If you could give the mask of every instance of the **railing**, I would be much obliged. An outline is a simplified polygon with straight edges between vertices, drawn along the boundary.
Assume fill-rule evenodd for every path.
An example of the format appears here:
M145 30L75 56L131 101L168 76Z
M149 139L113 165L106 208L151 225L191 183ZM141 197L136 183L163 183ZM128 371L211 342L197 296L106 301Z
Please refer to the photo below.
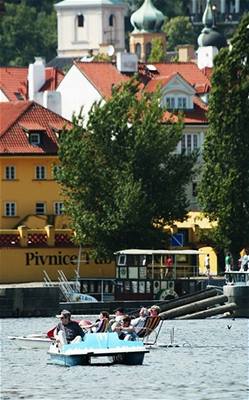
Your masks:
M66 301L72 301L75 295L78 294L80 295L80 284L79 286L77 282L70 283L67 279L63 271L62 270L58 270L58 283L52 282L47 272L45 270L43 271L44 277L44 286L49 287L53 287L57 286L59 287L62 294Z
M173 279L180 277L186 278L187 277L199 276L199 267L196 265L184 265L178 264L173 266L173 267L169 269L168 267L159 265L150 266L149 264L147 267L147 278L152 279L164 279L164 278L168 279L172 278Z
M70 229L55 229L52 225L48 225L43 229L29 229L25 226L20 226L16 229L0 230L0 248L6 247L10 248L15 247L75 247L74 238L74 232Z

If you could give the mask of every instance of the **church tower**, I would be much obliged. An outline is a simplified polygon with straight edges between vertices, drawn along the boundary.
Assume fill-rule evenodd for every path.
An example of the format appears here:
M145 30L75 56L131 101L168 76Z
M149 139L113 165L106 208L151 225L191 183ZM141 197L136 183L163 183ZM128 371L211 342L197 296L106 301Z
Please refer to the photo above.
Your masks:
M124 26L124 19L127 7L125 3L121 0L64 0L54 5L57 13L58 47L57 52L59 57L81 57L88 54L90 50L94 55L102 52L111 46L117 51L123 51L125 47Z
M132 14L130 20L132 25L134 29L130 35L130 52L137 54L139 61L146 61L151 53L152 43L152 39L160 39L162 43L164 49L166 54L166 34L163 32L161 30L165 18L161 11L155 8L151 0L144 0L143 5L136 11Z
M225 38L222 34L218 32L216 26L215 15L212 9L211 1L207 0L206 8L204 12L202 20L204 27L200 34L198 38L198 43L199 47L197 51L198 56L197 57L197 64L200 69L207 67L213 68L213 58L217 55L219 50L223 47L227 47L227 42Z

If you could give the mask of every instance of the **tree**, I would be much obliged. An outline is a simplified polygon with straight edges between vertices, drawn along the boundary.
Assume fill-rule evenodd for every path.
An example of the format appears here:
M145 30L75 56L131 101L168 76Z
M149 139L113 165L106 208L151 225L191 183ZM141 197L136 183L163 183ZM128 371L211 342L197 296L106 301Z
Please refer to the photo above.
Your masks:
M151 52L148 58L148 62L161 62L165 60L165 52L162 41L160 38L154 38L156 39L152 39L152 47Z
M242 20L236 33L231 41L232 49L225 48L220 51L215 60L208 116L209 120L209 128L205 139L203 155L203 174L199 190L199 197L204 211L211 220L217 220L218 225L215 231L215 237L219 245L233 254L234 260L238 260L240 249L249 247L249 121L248 117L249 103L248 95L249 91L249 13Z
M59 170L58 179L62 186L66 201L66 212L70 217L79 242L94 247L98 255L112 255L117 249L133 247L161 247L165 238L163 228L166 223L171 223L175 220L182 220L186 213L187 202L185 192L185 186L190 178L195 157L173 152L182 135L182 124L161 124L163 111L159 104L159 94L147 94L139 92L139 84L132 80L115 89L112 97L104 104L96 104L92 107L85 129L81 116L73 118L73 128L68 132L64 132L61 137L59 156L61 166Z
M32 7L36 8L37 11L43 11L47 13L49 13L53 12L55 3L59 1L55 0L44 0L40 1L34 0L5 0L5 3L11 3L16 4L25 3L28 7Z
M153 3L155 7L164 13L164 15L171 18L177 15L186 15L188 8L185 0L153 0ZM141 6L144 2L144 0L125 0L126 3L128 3L131 12L133 12Z
M1 50L0 57L0 65L7 65L24 66L33 61L35 56L43 56L47 59L50 59L55 56L57 44L56 23L56 15L54 11L49 15L44 12L45 11L39 12L33 7L29 7L23 2L19 4L6 4L6 13L0 18L0 46Z
M176 45L185 44L196 44L197 41L193 26L188 17L180 16L173 18L164 24L163 29L167 36L167 50L175 50Z

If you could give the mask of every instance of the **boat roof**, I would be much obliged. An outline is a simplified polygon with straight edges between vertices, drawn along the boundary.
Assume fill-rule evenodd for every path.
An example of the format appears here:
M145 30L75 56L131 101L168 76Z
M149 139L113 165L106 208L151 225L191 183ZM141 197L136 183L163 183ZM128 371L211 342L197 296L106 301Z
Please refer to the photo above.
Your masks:
M225 275L228 274L241 274L239 275L244 274L249 274L249 273L248 269L247 271L228 271L224 273Z
M129 249L125 250L121 250L113 254L120 255L166 255L170 254L175 255L195 255L204 254L198 250L189 249L183 250L169 250L161 249L163 250L144 249Z

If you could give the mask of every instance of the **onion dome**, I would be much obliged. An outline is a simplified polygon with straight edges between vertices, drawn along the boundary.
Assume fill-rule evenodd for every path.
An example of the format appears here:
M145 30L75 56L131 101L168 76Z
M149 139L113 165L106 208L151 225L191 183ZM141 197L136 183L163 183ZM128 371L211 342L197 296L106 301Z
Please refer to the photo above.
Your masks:
M134 28L133 32L160 32L162 26L164 22L165 17L161 11L154 7L151 0L145 0L142 6L136 11L132 14L130 19L131 23Z
M201 33L198 38L198 45L201 47L206 47L208 46L215 47L219 50L223 47L227 47L227 42L225 38L222 34L217 31L215 24L215 18L211 5L211 1L207 0L207 3L206 8L203 15L202 21L204 25L204 27Z

